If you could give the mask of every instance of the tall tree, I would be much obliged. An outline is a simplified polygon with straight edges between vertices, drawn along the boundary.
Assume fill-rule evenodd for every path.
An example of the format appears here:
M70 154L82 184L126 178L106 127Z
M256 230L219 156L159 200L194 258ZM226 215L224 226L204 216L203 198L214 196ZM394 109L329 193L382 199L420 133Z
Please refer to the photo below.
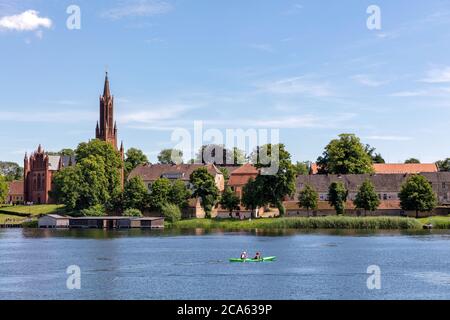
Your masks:
M245 164L246 160L245 152L235 147L232 150L228 149L223 145L212 144L208 145L203 145L198 152L196 162L205 164L226 165L236 165Z
M191 198L191 192L187 187L185 183L181 180L176 180L172 185L170 190L168 199L170 203L177 205L180 209L184 209L184 208L188 207L190 196Z
M319 173L324 174L360 174L373 173L372 159L367 152L364 145L360 141L360 139L353 134L341 134L338 139L332 140L325 148L325 150L322 156L318 158L317 163L319 169Z
M310 172L310 168L311 164L308 160L307 162L298 162L294 165L294 169L296 173L297 176L304 175L308 175Z
M363 183L359 189L353 202L357 209L365 209L365 212L370 211L374 211L378 208L380 204L380 200L375 190L373 183L367 178Z
M88 143L81 143L76 151L77 163L73 166L67 167L60 171L55 173L53 181L54 186L51 195L57 201L66 205L69 210L80 210L90 208L96 205L103 206L110 206L109 202L121 195L121 182L120 171L122 164L120 155L109 143L98 140L93 140Z
M9 187L7 182L4 176L0 175L0 204L2 204L6 203L7 198L9 190Z
M405 164L419 164L421 163L419 159L414 158L410 158L410 159L405 160Z
M147 188L144 182L141 177L136 176L130 179L125 183L123 197L123 201L124 209L137 209L141 211L145 209L146 205L146 201L148 197L148 193Z
M298 203L300 207L307 209L308 215L309 217L309 211L312 210L316 210L318 206L318 199L319 197L317 192L312 186L308 185L307 185L299 192L298 199Z
M380 164L384 164L385 162L384 158L382 157L380 153L376 153L376 148L372 147L368 144L365 147L365 149L367 153L370 157L371 158L373 163Z
M243 188L241 203L249 210L251 210L252 218L256 217L255 216L255 210L264 205L262 198L263 199L261 182L259 181L255 181L252 177Z
M436 164L439 170L439 171L444 172L450 172L450 158L448 158L444 160L437 161Z
M233 210L237 210L239 209L240 199L230 187L227 187L223 193L220 200L220 204L223 208L228 210L229 212L230 217L232 217L232 214Z
M158 162L161 164L169 164L173 165L178 164L182 164L183 162L183 153L181 150L175 149L164 149L159 153L158 158Z
M166 178L161 178L156 180L151 187L151 192L149 198L149 207L153 210L161 211L164 205L169 204L169 198L172 187L170 180Z
M146 155L140 150L136 148L131 148L127 150L126 154L126 158L124 164L125 176L128 176L130 172L138 166L142 164L144 164L148 163L148 159Z
M419 212L429 212L433 210L437 205L437 199L436 195L433 190L431 184L424 176L420 175L413 175L408 178L406 182L402 185L401 190L399 195L402 209L405 210L415 210L417 219L419 216Z
M116 196L122 192L121 181L121 170L123 165L120 153L109 143L95 139L97 140L92 140L88 143L81 143L75 151L77 162L81 161L85 158L92 156L97 156L102 159L105 172L108 182L108 189L109 193L112 197Z
M200 198L202 206L204 210L207 217L211 217L211 213L213 208L217 203L219 199L220 192L216 185L214 178L208 171L206 168L202 167L193 172L190 177L190 181L193 187L193 192L192 196L195 198Z
M285 209L283 201L286 197L292 196L295 192L296 188L295 184L296 174L294 167L291 162L291 155L285 148L284 144L267 144L258 148L257 153L257 162L254 164L256 168L261 169L261 174L256 179L257 184L261 187L261 201L264 205L271 204L277 207L281 216L285 216Z
M332 182L329 188L328 196L330 205L331 205L335 208L337 215L341 215L345 213L345 204L347 200L348 195L348 191L347 190L342 182Z
M23 177L24 171L23 173L23 168L18 165L17 163L11 162L1 162L0 160L0 175L3 175L7 181L21 180Z

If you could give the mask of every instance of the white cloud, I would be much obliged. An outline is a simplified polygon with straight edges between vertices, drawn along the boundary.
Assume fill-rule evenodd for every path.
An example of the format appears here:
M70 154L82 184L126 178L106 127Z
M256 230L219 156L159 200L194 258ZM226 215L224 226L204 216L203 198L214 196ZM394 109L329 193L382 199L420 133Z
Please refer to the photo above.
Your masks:
M153 106L146 108L133 112L128 112L124 114L118 116L118 120L122 123L129 124L156 124L161 121L172 120L180 117L186 112L193 107L182 105L165 105L163 106Z
M422 79L422 82L431 83L449 83L450 81L450 67L444 67L442 68L435 68L428 71L427 76L426 78Z
M52 21L48 18L40 17L38 12L34 10L29 10L17 15L5 16L0 19L0 30L26 31L33 31L37 30L42 27L45 28L50 28L52 25Z
M413 139L411 137L403 136L388 135L384 136L380 135L375 135L371 136L363 137L368 140L391 141L409 141Z
M85 121L95 121L98 115L94 112L75 112L71 111L63 112L40 112L38 117L30 117L28 112L22 112L0 111L0 122L4 121L13 122L40 123L75 123Z
M388 81L373 80L370 76L363 74L359 74L351 77L351 79L352 79L362 85L370 87L378 87L386 84L390 82Z
M105 18L116 19L120 19L125 17L136 16L149 16L167 13L173 9L172 5L166 2L153 0L138 0L136 1L122 1L122 4L119 6L103 12L101 16Z
M425 90L418 90L416 91L403 91L397 92L390 94L390 96L395 97L410 97L425 96L429 94L429 92Z
M309 96L320 97L324 97L331 96L332 92L328 85L322 83L318 83L310 80L305 77L293 77L279 80L264 84L259 86L261 89L267 92L277 94L300 94Z

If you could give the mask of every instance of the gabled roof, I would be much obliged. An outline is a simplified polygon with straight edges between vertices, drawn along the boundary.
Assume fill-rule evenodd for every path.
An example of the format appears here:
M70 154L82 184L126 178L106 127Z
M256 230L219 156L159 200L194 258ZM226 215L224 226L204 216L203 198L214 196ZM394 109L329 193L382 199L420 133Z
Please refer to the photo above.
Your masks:
M24 190L24 181L13 181L9 183L9 189L8 194L11 195L19 195L23 194Z
M248 182L251 178L255 178L258 176L259 172L257 168L256 168L251 164L244 164L244 165L237 169L232 172L229 179L228 184L230 186L241 186L247 184Z
M381 174L405 174L403 173L412 174L430 172L438 172L438 169L435 163L429 163L427 164L374 164L373 166L376 173Z
M207 168L209 173L214 176L223 174L217 169L215 165L211 164L206 165L200 164L182 164L178 165L154 164L156 165L148 164L140 165L130 172L129 178L139 176L145 181L155 181L161 178L165 177L174 180L180 180L189 181L191 174L196 170L203 167Z
M373 167L376 174L408 174L427 173L431 173L439 171L435 163L421 164L404 164L398 163L400 164L373 164ZM318 174L319 166L315 163L311 163L311 174Z

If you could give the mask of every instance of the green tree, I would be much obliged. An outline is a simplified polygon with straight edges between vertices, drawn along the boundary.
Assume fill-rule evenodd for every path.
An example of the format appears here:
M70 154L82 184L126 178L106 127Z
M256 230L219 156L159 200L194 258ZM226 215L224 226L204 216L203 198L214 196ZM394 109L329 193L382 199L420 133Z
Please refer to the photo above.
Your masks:
M17 163L11 162L1 162L0 160L0 175L3 175L6 180L6 181L10 182L16 180L22 180L24 175L23 168L18 165Z
M159 154L157 158L158 158L158 162L161 164L169 164L173 165L178 164L182 164L183 162L183 153L181 150L175 149L163 149Z
M373 173L372 159L369 155L364 145L360 141L360 139L353 134L341 134L338 139L333 139L325 148L325 150L322 156L318 158L317 163L320 174L360 174Z
M81 216L90 217L99 217L106 216L106 211L103 205L98 204L91 207L84 209L80 211Z
M124 209L135 209L144 210L145 206L146 206L146 202L148 195L147 187L141 177L137 176L130 179L125 183L123 197L123 203Z
M213 208L217 203L219 199L220 192L216 185L214 178L208 171L206 168L203 167L196 170L192 173L190 177L190 181L193 187L193 192L192 197L196 198L200 198L202 207L205 211L206 217L211 217L211 213Z
M246 163L246 159L245 152L235 147L231 150L224 147L224 145L211 144L209 145L203 145L198 152L196 162L205 164L226 165L238 165Z
M329 188L328 196L330 205L331 205L335 208L337 215L341 215L345 213L345 204L347 200L348 195L348 191L347 190L342 182L332 182Z
M318 199L319 197L317 192L312 186L308 185L307 185L299 192L298 199L298 203L300 207L307 209L308 215L309 217L309 211L312 210L316 210L318 206Z
M402 209L405 210L415 210L417 219L419 216L419 212L429 212L433 210L437 205L437 199L436 195L433 190L431 184L424 176L418 175L413 175L408 178L406 182L402 185L401 190L399 195Z
M169 192L168 201L176 205L181 209L188 207L190 196L191 198L191 193L184 182L181 180L176 180L172 185L170 190Z
M182 216L180 208L176 205L171 203L167 203L162 206L161 211L166 220L173 223L178 221L180 220Z
M60 171L55 173L53 180L54 187L51 196L59 203L64 203L69 210L83 210L98 205L105 206L109 206L111 201L119 197L122 193L121 186L121 173L122 163L120 154L108 143L100 140L93 140L88 143L81 143L76 151L77 163L73 166L67 167Z
M0 204L4 204L6 202L9 190L9 187L7 182L5 178L1 174L0 177Z
M450 172L450 158L447 158L447 159L436 162L437 168L438 166L439 171L444 172Z
M252 218L254 217L255 210L264 205L263 201L262 188L261 184L260 186L260 181L255 181L252 177L243 188L241 203L249 210L251 210Z
M132 170L136 168L137 166L148 163L148 159L146 155L140 150L136 148L131 148L127 150L126 154L126 158L124 164L125 176L128 176Z
M233 210L237 210L239 209L240 199L230 187L227 187L223 193L222 194L220 201L220 205L225 209L229 211L230 217L232 217L232 214Z
M165 178L161 178L152 183L151 190L149 200L149 205L152 210L162 211L163 205L169 203L169 199L170 193L172 189L172 185L169 179Z
M385 162L384 158L382 157L380 153L376 153L376 148L372 147L368 144L365 147L365 149L367 153L370 157L371 158L373 163L380 164L384 164Z
M310 172L310 162L298 162L294 165L294 169L297 176L304 175L308 175Z
M368 179L366 179L361 186L358 191L353 202L357 209L365 209L365 212L370 211L374 211L378 208L380 204L380 200L375 190L373 183Z
M123 165L120 153L109 143L97 139L91 141L87 143L81 143L75 151L76 155L77 162L81 161L85 158L92 156L97 156L102 159L105 171L106 176L108 181L108 191L111 197L115 197L122 192L121 170Z
M296 174L294 167L291 162L291 155L285 148L284 144L267 144L258 148L257 153L257 162L255 163L255 167L261 170L261 175L258 176L255 181L260 186L261 204L266 205L271 204L277 207L281 216L285 216L285 208L283 202L284 198L291 196L295 193L296 188L295 184Z
M420 160L419 160L415 158L412 158L405 160L405 164L419 164L421 163Z
M226 167L222 167L220 168L219 169L221 173L222 173L224 177L225 183L228 183L228 181L230 177L230 172Z
M130 208L125 210L122 215L126 217L141 217L143 216L141 211L138 209Z

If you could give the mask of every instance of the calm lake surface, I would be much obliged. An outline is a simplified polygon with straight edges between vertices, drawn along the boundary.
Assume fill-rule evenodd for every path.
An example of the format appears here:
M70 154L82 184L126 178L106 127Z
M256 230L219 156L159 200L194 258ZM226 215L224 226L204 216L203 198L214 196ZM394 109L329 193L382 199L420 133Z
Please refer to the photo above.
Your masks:
M92 230L83 231L39 230L17 230L0 230L0 299L262 299L266 300L287 299L450 299L450 233L434 233L402 234L398 232L370 234L346 232L318 232L310 233L292 232L272 234L190 231L114 231ZM278 261L271 263L229 263L228 258L239 256L241 250L246 250L252 254L259 249L266 256L277 255ZM69 265L78 265L81 269L81 290L68 290L66 286L67 275L66 270ZM378 265L381 269L381 290L368 290L367 285L367 268L371 265Z

